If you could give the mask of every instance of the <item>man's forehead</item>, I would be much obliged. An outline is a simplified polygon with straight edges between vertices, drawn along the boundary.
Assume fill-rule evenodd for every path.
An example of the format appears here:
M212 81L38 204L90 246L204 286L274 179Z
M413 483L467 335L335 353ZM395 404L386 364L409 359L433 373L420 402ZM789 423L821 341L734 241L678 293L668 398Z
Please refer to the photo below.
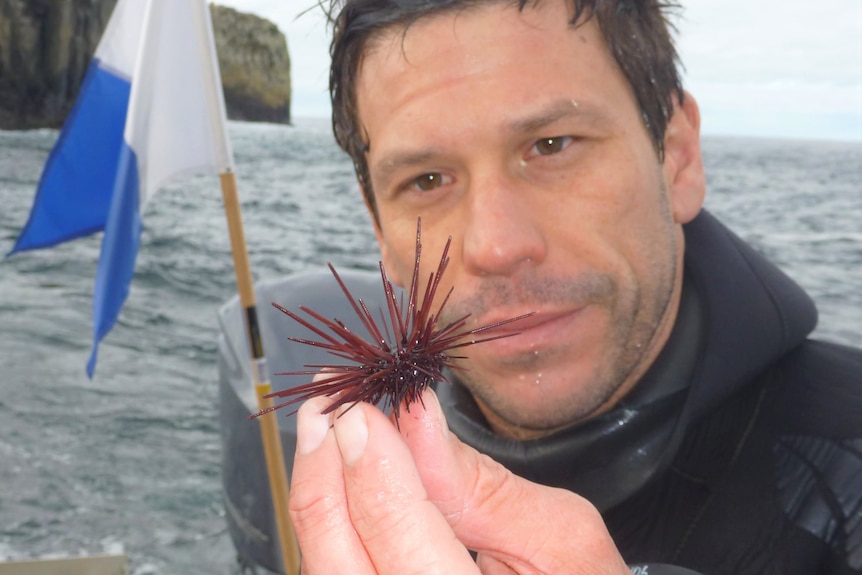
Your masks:
M431 109L436 120L451 116L452 121L479 121L499 134L525 135L560 121L577 121L580 127L608 127L616 122L617 113L607 108L620 102L619 96L608 92L628 92L626 84L594 21L573 31L566 18L567 12L563 4L548 2L544 9L532 7L522 14L511 2L497 2L467 11L440 14L399 33L391 33L368 55L358 75L356 88L358 117L365 130L366 144L382 130L395 137L397 150L388 150L383 159L378 139L374 165L387 171L395 171L403 164L422 163L421 159L437 153L424 145L413 151L404 149L408 135L444 133L426 121ZM456 113L475 109L476 115ZM458 131L444 129L450 136ZM488 114L493 109L506 112ZM488 26L492 17L495 25Z

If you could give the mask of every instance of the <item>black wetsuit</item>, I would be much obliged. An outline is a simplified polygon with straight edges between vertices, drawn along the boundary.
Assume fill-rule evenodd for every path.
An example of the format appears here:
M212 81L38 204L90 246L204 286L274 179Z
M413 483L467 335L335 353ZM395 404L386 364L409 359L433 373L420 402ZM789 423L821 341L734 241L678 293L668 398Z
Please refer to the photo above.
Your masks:
M686 245L684 285L679 317L666 347L636 388L609 413L541 440L519 442L498 437L491 432L469 395L459 386L440 385L438 391L451 428L460 438L530 480L570 489L588 498L599 508L624 558L631 564L649 563L679 565L707 575L792 574L862 574L862 350L807 339L816 324L816 308L800 287L705 212L685 227ZM662 575L658 567L645 572Z

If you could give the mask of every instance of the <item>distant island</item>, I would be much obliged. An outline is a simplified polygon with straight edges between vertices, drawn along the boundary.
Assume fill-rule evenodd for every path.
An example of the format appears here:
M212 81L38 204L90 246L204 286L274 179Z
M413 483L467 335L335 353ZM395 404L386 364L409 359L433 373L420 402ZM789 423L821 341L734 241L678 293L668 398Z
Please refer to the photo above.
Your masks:
M60 128L75 101L80 85L117 0L63 0L59 2L22 2L18 0L0 0L0 129ZM270 21L223 6L210 5L228 116L236 120L291 123L290 103L291 94L290 59L284 34Z

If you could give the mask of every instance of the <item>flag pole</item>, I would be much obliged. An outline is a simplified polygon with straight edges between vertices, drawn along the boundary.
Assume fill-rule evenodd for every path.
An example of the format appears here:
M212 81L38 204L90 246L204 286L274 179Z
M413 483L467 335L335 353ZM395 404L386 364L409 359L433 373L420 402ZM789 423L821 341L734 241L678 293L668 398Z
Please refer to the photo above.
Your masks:
M273 405L273 399L264 397L273 391L267 372L262 339L260 333L256 309L256 302L241 217L241 211L238 197L236 177L233 171L229 170L219 174L232 251L240 301L244 314L251 357L252 373L259 409L263 410ZM264 452L285 573L289 575L299 574L299 550L293 526L288 515L289 488L276 413L272 412L259 417Z
M201 69L208 77L207 84L212 88L206 92L205 104L219 156L217 162L240 302L243 311L249 346L252 378L260 411L270 407L274 402L265 396L272 392L259 326L253 282L243 229L232 150L226 127L226 112L211 20L206 0L194 0L197 24L197 33L201 54L207 54L209 61ZM283 567L286 575L299 575L300 554L294 530L288 514L289 487L278 423L274 412L259 417L261 435Z

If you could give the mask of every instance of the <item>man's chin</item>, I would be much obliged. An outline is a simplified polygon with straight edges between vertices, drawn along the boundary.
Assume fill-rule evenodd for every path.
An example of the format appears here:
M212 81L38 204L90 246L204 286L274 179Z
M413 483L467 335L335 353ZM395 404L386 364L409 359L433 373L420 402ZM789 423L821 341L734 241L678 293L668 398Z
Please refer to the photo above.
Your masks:
M585 397L572 396L571 390L550 390L540 382L531 384L538 387L534 390L525 391L522 386L515 392L510 393L503 397L497 392L491 397L484 398L474 394L478 405L493 429L502 435L522 439L542 437L584 421L602 409L613 391ZM512 403L509 398L519 398L518 403Z

